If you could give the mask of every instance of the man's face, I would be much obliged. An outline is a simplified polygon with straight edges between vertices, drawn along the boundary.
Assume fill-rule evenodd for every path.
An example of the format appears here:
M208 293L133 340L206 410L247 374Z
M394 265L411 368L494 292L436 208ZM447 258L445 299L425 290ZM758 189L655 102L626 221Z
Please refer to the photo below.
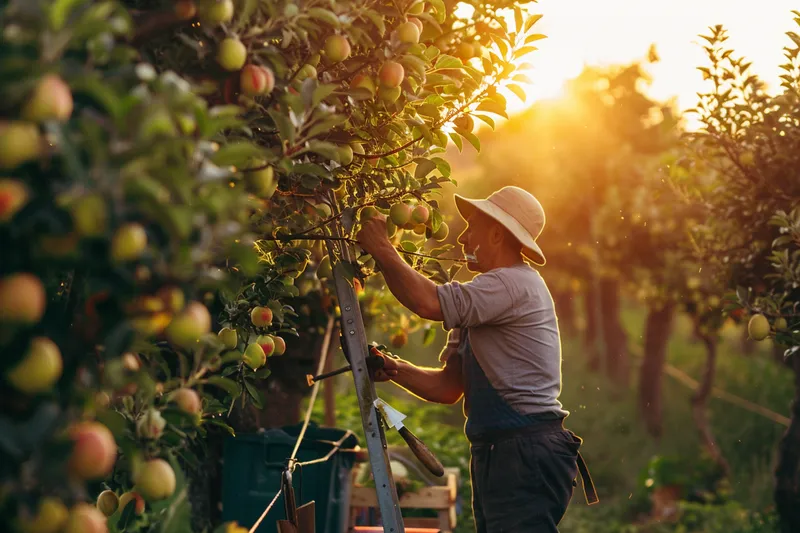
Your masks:
M494 225L495 221L477 209L467 218L467 226L458 238L457 242L462 245L463 252L467 259L467 268L473 272L485 272L485 264L481 259L487 257L486 254L491 254L491 242L488 236Z

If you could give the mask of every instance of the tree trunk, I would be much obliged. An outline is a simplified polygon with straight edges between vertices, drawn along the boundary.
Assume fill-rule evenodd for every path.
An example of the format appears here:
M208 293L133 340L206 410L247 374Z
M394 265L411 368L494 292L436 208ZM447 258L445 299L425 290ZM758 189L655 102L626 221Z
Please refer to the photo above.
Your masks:
M723 471L727 478L730 474L730 468L715 440L708 417L708 400L712 392L715 375L718 342L715 335L696 333L706 347L706 364L703 376L699 386L692 396L691 401L695 424L700 434L701 442L713 459Z
M596 284L590 281L584 293L584 310L586 317L586 328L584 340L584 348L588 357L590 370L599 371L602 365L601 344L599 322L598 302L597 289Z
M795 397L792 405L790 426L784 434L779 445L779 455L775 473L775 500L780 520L782 533L788 533L800 531L800 490L798 486L798 472L800 468L800 355L794 354L791 359L795 377Z
M659 308L651 308L648 313L645 326L644 353L644 360L640 369L639 390L639 408L644 420L648 433L655 437L661 437L663 426L662 385L663 368L666 357L674 314L674 305L669 304Z
M620 312L619 281L609 278L600 279L600 298L602 335L605 341L605 367L610 378L616 383L626 387L629 383L630 366L627 342L627 336L621 324Z
M559 329L562 334L569 337L574 337L577 333L575 317L574 294L572 291L552 290L552 296L554 301L556 314L558 318Z

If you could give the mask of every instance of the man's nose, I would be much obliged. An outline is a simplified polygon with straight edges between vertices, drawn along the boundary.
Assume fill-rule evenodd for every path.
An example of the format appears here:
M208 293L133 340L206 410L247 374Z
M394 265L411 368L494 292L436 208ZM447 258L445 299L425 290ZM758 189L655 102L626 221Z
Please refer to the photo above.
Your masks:
M464 245L468 244L468 231L466 228L459 236L457 240L458 243Z

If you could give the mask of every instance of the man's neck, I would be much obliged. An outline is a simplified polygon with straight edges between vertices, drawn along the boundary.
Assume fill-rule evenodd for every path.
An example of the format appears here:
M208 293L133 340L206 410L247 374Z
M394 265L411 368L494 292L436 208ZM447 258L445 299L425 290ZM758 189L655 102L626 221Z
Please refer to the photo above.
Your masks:
M486 269L485 272L496 269L518 266L524 264L522 257L519 252L501 252L492 257L491 258L490 264L486 265Z

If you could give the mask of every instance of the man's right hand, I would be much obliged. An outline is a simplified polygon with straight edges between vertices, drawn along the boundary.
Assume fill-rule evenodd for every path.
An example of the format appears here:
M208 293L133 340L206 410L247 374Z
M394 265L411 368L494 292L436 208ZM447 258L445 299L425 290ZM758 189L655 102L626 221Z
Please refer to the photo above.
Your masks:
M370 347L370 354L383 360L383 363L381 367L373 372L373 381L378 382L383 382L390 381L398 375L399 369L398 359L383 353L375 347Z

